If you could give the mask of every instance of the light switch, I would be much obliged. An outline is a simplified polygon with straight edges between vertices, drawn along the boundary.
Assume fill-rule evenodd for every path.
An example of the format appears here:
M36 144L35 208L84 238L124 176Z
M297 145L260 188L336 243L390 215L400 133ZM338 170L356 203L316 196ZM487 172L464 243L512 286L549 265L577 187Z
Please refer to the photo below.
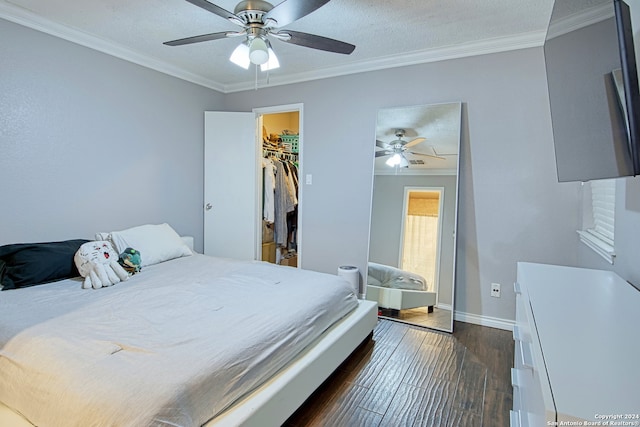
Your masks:
M312 176L311 174L307 174L305 178L305 183L308 185L312 185Z

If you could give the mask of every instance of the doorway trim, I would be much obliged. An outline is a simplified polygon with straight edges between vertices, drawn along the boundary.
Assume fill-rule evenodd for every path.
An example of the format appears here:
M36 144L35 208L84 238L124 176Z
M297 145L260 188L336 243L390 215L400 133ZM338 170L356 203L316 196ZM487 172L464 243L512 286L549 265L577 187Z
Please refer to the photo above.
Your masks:
M294 112L299 112L299 133L298 144L299 146L298 159L299 164L298 169L298 205L297 234L296 238L297 244L297 268L301 268L303 260L302 251L302 233L303 225L302 210L304 194L302 181L304 164L303 109L303 103L295 103L276 106L254 108L256 128L256 181L256 209L255 216L257 224L255 240L256 244L256 259L260 261L262 254L262 205L263 201L261 164L262 154L262 130L260 126L261 120L261 116L271 114Z
M444 201L445 195L445 188L441 186L433 186L429 187L417 186L404 186L403 211L401 221L401 239L399 249L398 266L402 269L403 252L405 240L405 225L408 212L409 196L411 192L439 192L438 218L437 241L437 247L435 264L434 285L434 289L436 293L436 307L439 299L439 279L441 256L442 237Z

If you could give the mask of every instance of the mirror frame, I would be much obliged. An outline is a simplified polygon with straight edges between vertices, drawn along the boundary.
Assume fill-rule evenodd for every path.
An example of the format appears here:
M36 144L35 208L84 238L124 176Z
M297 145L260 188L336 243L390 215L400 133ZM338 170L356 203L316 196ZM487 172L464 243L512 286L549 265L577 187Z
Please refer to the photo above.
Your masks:
M462 139L462 102L451 102L446 103L380 108L376 123L376 142L382 141L387 142L394 132L388 124L384 124L385 114L394 119L392 127L406 129L406 141L410 141L414 138L425 137L430 141L437 147L440 140L437 131L442 134L441 138L450 139L455 138L456 155L450 152L443 153L443 157L451 158L455 156L455 160L450 160L444 168L432 167L434 162L427 162L425 157L421 156L415 158L425 158L425 166L421 168L430 172L416 172L417 168L402 168L396 167L388 173L381 174L376 166L381 160L376 161L375 152L382 150L379 146L374 149L374 156L373 179L368 254L368 263L371 257L372 232L374 225L374 219L375 189L377 176L391 175L404 176L420 176L425 177L432 176L455 175L455 190L453 208L451 268L451 294L450 317L448 321L431 324L422 322L418 323L399 317L391 317L379 314L383 318L428 328L449 332L453 332L453 327L455 308L455 292L457 257L457 234L460 179L460 158ZM381 298L370 293L368 286L370 279L368 270L364 282L365 298L376 300ZM440 186L436 183L423 182L418 184L414 183L403 185L403 189L420 186L425 187ZM441 283L437 283L436 308L440 302L439 293ZM420 148L421 143L415 145L415 152L424 152L424 147ZM449 117L438 115L437 107ZM397 258L403 249L398 247ZM441 238L445 241L447 237L444 233ZM400 224L400 229L404 229L404 224ZM397 266L402 264L398 258ZM446 204L447 193L444 199ZM402 116L406 116L403 122Z

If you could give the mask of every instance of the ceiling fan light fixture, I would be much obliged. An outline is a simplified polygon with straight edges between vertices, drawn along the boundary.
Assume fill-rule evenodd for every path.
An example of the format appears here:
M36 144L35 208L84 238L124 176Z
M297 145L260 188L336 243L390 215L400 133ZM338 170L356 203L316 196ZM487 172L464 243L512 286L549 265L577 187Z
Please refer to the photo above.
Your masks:
M269 44L268 49L268 61L265 63L260 65L260 66L262 72L276 69L280 67L280 65L277 56Z
M388 166L392 167L395 166L400 165L402 158L400 154L399 153L395 153L385 162Z
M400 153L396 152L385 162L388 166L393 167L408 168L409 166L409 162L402 152Z
M233 51L229 59L233 63L245 69L248 69L251 63L249 56L249 47L246 42L243 42Z
M269 59L269 54L267 45L265 41L260 37L256 37L250 42L249 53L250 62L257 65L261 65L267 63Z
M230 37L247 37L242 45L236 48L229 59L235 64L247 70L252 64L261 65L262 72L279 68L279 62L270 46L268 37L273 37L290 44L341 54L351 54L356 46L344 42L313 34L289 30L282 31L281 28L311 13L328 2L330 0L289 0L279 1L275 7L268 0L241 0L231 12L207 0L187 0L187 1L240 27L242 30L205 34L163 42L168 46L178 46L223 39Z

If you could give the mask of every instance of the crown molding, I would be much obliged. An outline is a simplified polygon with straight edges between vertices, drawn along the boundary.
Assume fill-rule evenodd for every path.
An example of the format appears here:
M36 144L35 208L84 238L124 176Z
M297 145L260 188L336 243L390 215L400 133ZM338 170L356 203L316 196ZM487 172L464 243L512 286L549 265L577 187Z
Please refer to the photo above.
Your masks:
M593 7L572 15L556 20L550 24L548 32L547 39L552 39L571 32L608 19L614 17L614 9L612 5L608 3L599 6Z
M394 55L340 66L284 76L270 76L268 84L257 88L271 87L379 70L467 57L543 46L546 31L537 31L510 37L498 38L414 52L408 54ZM230 93L256 89L255 82L246 82L226 85L190 72L171 64L153 58L112 42L43 18L25 9L0 0L0 18L49 34L165 74L224 93Z
M482 55L542 46L544 42L546 31L535 31L511 37L497 38L419 51L407 54L393 55L369 61L363 61L342 66L321 69L281 77L271 76L268 84L262 87L270 87L295 83L300 83L308 81L379 70L467 57ZM224 92L228 93L255 89L255 84L251 81L224 86Z

